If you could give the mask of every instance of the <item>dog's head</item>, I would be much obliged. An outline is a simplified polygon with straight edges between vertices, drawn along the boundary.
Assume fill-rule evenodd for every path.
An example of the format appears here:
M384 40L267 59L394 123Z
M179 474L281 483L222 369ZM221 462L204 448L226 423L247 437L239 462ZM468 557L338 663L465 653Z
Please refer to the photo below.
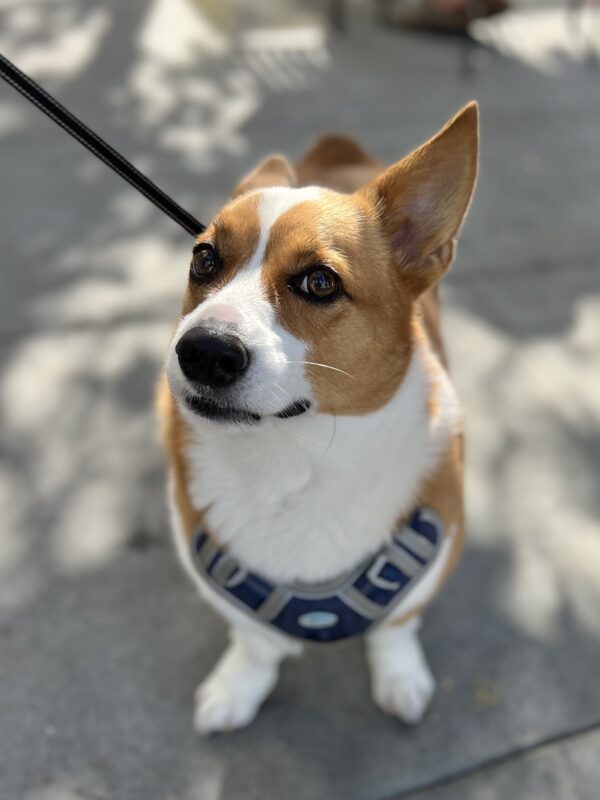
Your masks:
M432 139L352 195L312 186L294 189L294 169L280 156L269 158L241 183L232 201L222 209L194 246L182 317L172 341L167 364L170 386L188 416L197 415L223 423L250 423L288 418L309 411L340 414L365 414L385 405L397 389L410 359L414 303L421 294L439 280L452 261L457 236L473 192L477 166L477 106L469 104Z

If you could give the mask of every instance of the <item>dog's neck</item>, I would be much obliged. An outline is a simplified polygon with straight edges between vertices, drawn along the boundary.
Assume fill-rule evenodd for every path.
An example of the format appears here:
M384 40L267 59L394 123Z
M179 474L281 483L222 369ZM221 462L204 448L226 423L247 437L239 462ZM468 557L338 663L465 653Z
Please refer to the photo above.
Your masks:
M310 582L328 579L349 568L382 545L400 515L410 512L416 501L420 484L435 465L447 441L458 425L460 413L453 389L441 367L430 369L433 357L424 343L415 343L409 367L396 394L384 408L364 416L333 417L327 414L311 414L237 430L201 423L194 428L188 449L190 497L197 509L205 509L204 520L207 529L246 566L279 581L300 580ZM436 417L430 415L432 392L436 394Z

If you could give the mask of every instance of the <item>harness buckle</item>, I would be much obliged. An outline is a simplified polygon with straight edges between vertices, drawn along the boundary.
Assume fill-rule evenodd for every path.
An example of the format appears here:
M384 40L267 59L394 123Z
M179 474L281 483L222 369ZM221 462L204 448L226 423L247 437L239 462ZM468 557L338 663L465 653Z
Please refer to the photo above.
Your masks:
M380 575L384 567L389 563L386 555L382 553L375 560L368 571L366 576L371 583L378 588L389 591L395 591L400 588L400 584L397 582L388 580Z
M247 570L237 567L223 584L225 588L231 589L236 587L245 581L248 576Z

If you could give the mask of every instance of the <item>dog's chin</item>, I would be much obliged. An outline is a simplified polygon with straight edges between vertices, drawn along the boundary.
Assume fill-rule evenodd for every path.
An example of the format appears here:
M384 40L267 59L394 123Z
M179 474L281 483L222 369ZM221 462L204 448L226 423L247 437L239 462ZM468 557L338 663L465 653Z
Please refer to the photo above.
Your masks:
M266 419L287 419L301 415L308 411L311 406L311 402L305 399L294 401L277 413L260 414L245 408L218 403L212 400L189 394L184 397L185 407L195 414L218 424L246 424L255 425Z

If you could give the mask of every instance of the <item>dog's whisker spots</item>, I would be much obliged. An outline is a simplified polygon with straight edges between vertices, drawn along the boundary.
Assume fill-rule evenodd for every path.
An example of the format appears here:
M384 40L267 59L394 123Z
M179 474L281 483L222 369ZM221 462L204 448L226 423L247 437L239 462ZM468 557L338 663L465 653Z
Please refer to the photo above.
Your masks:
M340 373L345 375L353 379L357 377L339 368L329 365L317 362L307 361L288 361L287 363L291 365L302 365L315 366L333 370Z
M291 399L291 396L289 392L283 387L279 384L274 382L273 387L281 392L282 396L286 399Z
M277 384L270 387L270 394L277 405L282 404L287 407L290 396L282 387Z

